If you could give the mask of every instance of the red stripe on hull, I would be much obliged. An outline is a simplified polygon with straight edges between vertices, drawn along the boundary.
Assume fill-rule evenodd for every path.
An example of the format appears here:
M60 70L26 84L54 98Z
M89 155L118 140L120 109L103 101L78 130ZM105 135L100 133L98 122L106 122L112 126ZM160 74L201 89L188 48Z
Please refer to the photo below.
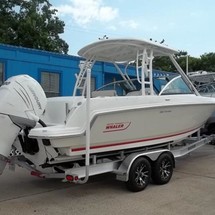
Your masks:
M117 146L131 144L136 143L149 141L161 139L177 136L187 133L194 131L200 128L195 128L197 129L194 129L183 132L176 134L169 135L160 137L150 138L143 139L130 141L126 142L122 142L109 144L99 145L95 146L91 146L90 149L97 149L101 148ZM70 150L73 152L82 151L86 149L85 147L80 147L82 148L76 148Z

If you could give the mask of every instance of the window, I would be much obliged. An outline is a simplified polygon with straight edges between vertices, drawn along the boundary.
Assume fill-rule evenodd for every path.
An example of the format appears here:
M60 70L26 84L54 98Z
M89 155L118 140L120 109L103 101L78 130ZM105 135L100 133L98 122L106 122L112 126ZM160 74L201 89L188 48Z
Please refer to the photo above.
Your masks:
M3 84L4 80L4 63L0 62L0 86Z
M58 73L45 72L41 72L41 85L43 88L47 97L55 97L60 95L59 88L60 90L60 74Z

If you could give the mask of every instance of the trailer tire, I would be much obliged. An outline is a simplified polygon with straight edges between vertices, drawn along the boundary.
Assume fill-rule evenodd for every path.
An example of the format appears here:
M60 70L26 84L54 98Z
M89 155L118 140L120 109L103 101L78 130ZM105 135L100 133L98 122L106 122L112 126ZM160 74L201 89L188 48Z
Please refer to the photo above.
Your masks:
M142 157L138 157L133 163L130 169L129 174L129 178L127 182L126 183L127 187L130 191L137 192L144 190L146 188L150 181L151 175L151 165L149 161L146 158Z
M155 162L153 166L152 173L152 179L154 182L155 183L161 185L165 184L169 182L172 176L173 172L174 165L173 156L169 153L162 153Z

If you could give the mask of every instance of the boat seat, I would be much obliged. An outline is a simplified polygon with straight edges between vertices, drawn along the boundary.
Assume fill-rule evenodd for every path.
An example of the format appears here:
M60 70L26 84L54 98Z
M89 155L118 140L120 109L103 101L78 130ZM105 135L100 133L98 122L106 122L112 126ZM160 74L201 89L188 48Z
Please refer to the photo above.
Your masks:
M142 94L141 90L137 91L132 91L128 93L127 92L127 96L137 96L142 95ZM145 90L146 95L150 95L150 90L151 89L147 88ZM153 95L156 95L155 91L153 91Z
M95 97L100 97L113 96L117 96L117 94L115 90L103 90L101 91L94 91L93 90L92 95L93 99Z

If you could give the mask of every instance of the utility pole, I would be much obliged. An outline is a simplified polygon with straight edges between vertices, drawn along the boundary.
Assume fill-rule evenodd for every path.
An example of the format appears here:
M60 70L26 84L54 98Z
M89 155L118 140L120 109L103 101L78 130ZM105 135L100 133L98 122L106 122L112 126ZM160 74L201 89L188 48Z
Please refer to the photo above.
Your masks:
M188 75L189 68L188 67L188 63L189 61L188 60L189 56L187 54L186 56L186 75Z

